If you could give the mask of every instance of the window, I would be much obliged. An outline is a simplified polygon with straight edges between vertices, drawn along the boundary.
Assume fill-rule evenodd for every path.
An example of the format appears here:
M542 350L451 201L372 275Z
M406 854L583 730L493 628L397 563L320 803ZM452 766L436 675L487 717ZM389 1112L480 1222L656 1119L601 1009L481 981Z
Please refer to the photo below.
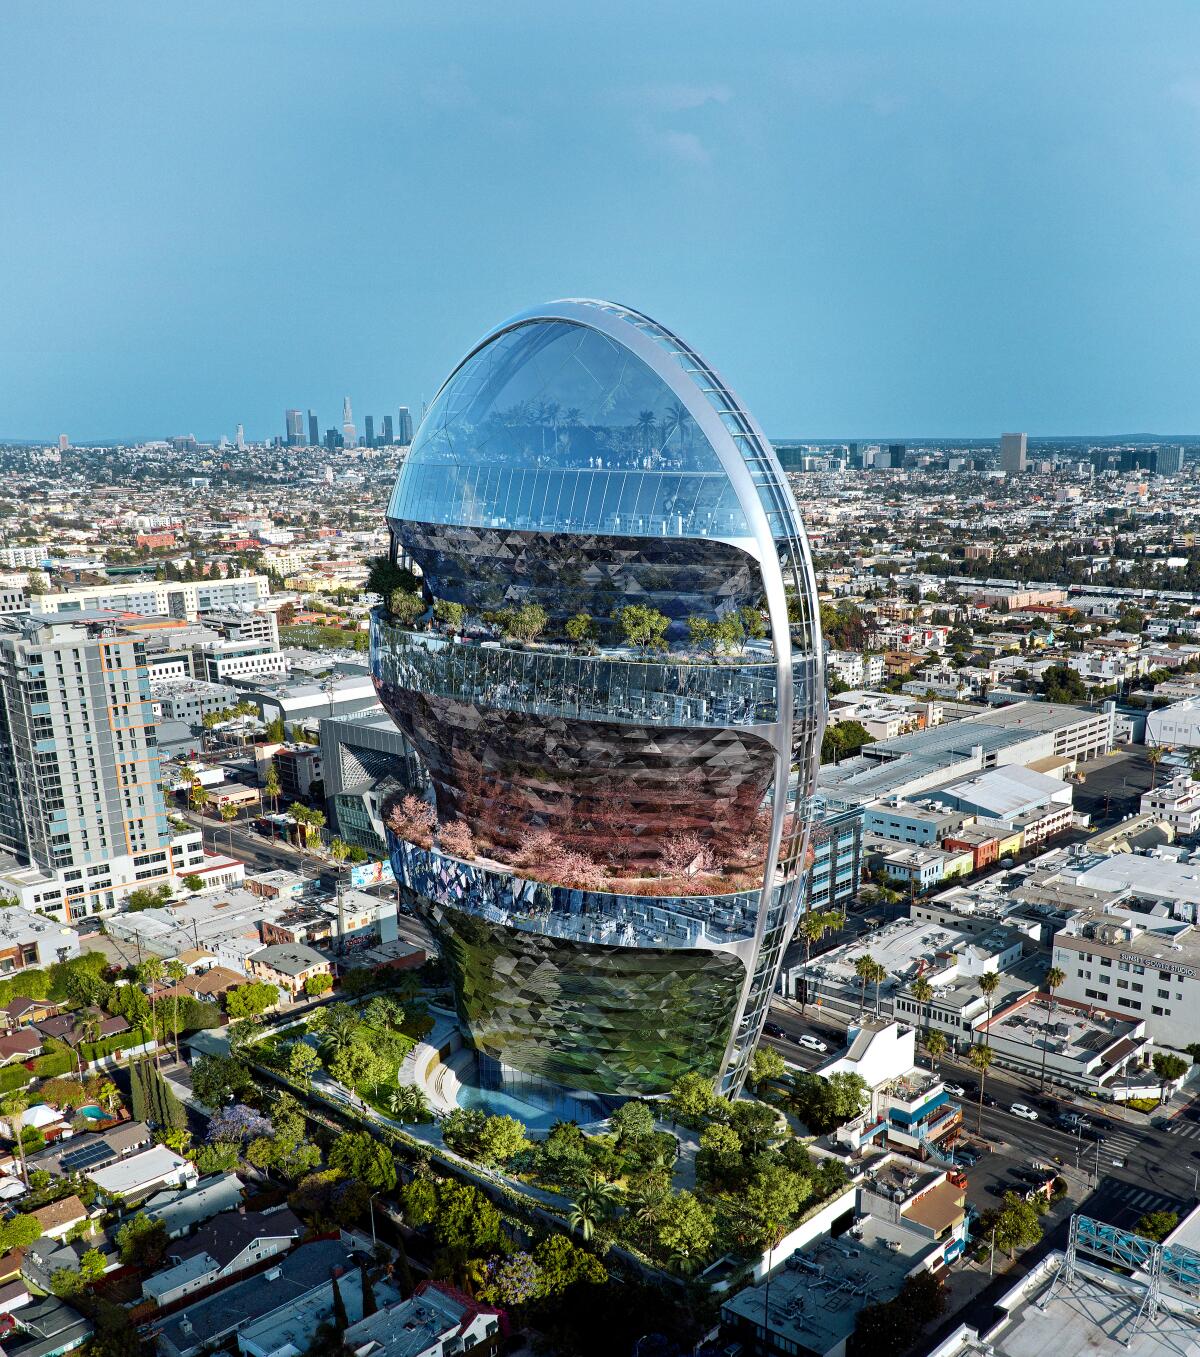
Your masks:
M1168 990L1159 989L1157 992L1157 997L1161 999L1170 999L1170 991Z

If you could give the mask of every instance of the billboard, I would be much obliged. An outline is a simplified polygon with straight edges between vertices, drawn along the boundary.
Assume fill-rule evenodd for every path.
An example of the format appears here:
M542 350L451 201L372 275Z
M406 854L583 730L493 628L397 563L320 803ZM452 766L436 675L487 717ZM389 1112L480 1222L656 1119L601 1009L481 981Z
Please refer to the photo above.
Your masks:
M365 888L375 885L394 882L395 879L391 861L383 860L353 864L350 868L350 885L356 888Z

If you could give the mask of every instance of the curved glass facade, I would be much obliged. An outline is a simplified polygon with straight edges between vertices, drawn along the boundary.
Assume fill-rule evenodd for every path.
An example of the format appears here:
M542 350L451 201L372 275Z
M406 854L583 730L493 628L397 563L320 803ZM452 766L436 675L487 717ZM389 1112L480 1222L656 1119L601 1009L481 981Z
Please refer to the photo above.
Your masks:
M388 824L396 878L440 930L465 1028L479 1049L510 1068L580 1090L612 1094L661 1093L688 1068L710 1075L727 1091L741 1086L795 920L824 708L815 587L800 519L769 443L717 374L674 335L639 313L608 303L570 300L527 312L490 333L449 376L419 429L388 505L395 559L417 571L428 610L414 625L378 608L372 625L372 670L381 699L417 751L429 780L429 808L399 807ZM696 650L703 624L722 629L719 643ZM653 623L640 637L628 607Z

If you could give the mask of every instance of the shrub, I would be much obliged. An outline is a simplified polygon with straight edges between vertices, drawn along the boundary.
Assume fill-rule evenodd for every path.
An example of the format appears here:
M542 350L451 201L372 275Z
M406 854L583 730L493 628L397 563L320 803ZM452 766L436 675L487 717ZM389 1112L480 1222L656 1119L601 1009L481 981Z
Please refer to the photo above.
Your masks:
M14 1065L0 1068L0 1094L8 1093L28 1085L33 1077L23 1065Z
M76 1058L73 1052L69 1050L55 1050L34 1060L34 1073L40 1077L51 1077L66 1074L75 1070L77 1066Z

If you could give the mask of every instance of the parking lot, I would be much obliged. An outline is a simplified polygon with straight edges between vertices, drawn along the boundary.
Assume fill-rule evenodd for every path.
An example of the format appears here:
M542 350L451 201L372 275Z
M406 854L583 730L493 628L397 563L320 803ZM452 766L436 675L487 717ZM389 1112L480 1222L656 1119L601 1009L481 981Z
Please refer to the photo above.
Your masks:
M1150 788L1153 772L1145 746L1127 744L1111 754L1080 766L1085 780L1074 788L1074 804L1076 809L1089 815L1094 826L1104 829L1139 811L1141 794ZM1160 764L1156 779L1161 782L1170 772Z

